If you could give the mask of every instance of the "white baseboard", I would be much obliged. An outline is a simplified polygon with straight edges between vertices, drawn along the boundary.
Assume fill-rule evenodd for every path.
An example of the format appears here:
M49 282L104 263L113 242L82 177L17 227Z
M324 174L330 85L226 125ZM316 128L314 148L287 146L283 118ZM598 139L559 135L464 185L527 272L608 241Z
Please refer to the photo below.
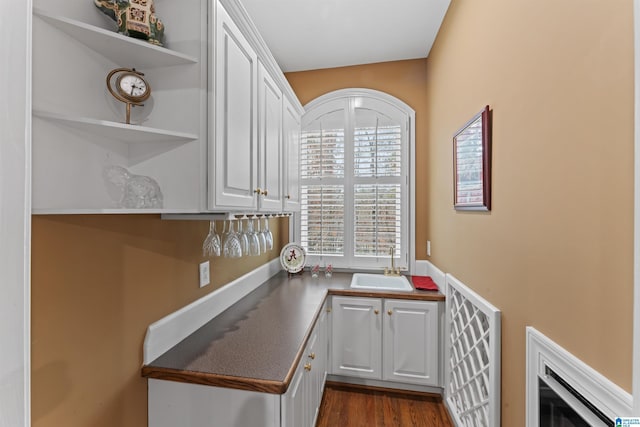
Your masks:
M412 384L408 384L390 381L386 381L353 377L340 375L328 374L326 380L329 381L355 385L375 387L400 390L405 391L411 391L443 395L443 387L427 386Z
M212 319L258 287L263 283L281 270L280 258L276 258L186 306L174 312L155 322L148 327L143 347L143 364L148 364Z

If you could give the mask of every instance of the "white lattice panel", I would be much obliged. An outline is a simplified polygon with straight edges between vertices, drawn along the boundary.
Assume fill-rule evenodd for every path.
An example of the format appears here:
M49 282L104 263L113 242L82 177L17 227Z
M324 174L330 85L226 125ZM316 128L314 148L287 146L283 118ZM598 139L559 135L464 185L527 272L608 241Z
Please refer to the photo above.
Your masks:
M465 427L500 427L500 311L452 276L447 274L446 283L446 362L445 395L447 404L456 424Z

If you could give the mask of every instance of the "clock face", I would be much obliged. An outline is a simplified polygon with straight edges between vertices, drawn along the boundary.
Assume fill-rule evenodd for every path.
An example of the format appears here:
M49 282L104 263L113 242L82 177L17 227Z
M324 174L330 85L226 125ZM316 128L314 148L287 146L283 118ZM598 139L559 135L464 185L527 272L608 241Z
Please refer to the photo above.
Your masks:
M141 101L147 98L150 93L149 88L145 80L138 75L133 73L124 73L117 79L117 89L123 97L136 101Z

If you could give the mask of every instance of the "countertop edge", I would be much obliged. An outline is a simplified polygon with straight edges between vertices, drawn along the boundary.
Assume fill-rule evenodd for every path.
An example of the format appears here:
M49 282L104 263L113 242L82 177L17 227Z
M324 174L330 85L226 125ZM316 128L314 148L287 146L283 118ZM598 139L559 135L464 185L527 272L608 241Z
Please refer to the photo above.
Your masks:
M283 382L271 380L263 380L254 378L236 377L217 374L181 370L157 367L142 366L142 377L163 380L209 386L213 386L274 394L284 394L288 387L288 382Z

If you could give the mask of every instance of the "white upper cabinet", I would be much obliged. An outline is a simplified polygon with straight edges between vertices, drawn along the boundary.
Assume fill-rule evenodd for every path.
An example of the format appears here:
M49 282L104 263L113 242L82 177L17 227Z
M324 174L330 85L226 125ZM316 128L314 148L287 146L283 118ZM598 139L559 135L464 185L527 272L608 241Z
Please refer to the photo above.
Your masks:
M165 47L115 33L115 24L89 1L78 5L67 0L35 0L33 26L33 213L50 213L199 212L205 207L206 166L207 4L206 0L187 0L178 3L165 0L155 0L156 10L166 29ZM143 73L151 88L151 95L143 105L132 107L131 124L125 124L125 104L115 99L107 90L106 77L114 68L133 68Z
M296 99L282 73L241 7L233 0L218 0L212 22L213 27L211 46L214 51L209 64L210 84L214 89L210 91L209 134L209 200L208 209L214 211L238 211L279 212L293 209L285 201L290 189L284 182L289 178L295 183L298 175L297 142L288 143L290 138L299 139L301 106L292 102L288 98ZM294 189L293 195L295 204L299 191ZM296 158L290 161L290 152L295 152Z
M264 42L238 0L185 0L181 1L155 0L155 11L165 28L164 47L117 33L114 22L89 1L76 4L70 0L33 0L33 136L33 214L71 213L184 213L250 211L280 212L284 209L285 175L295 177L296 172L284 171L289 161L283 147L284 99L299 118L303 109ZM106 76L116 68L134 69L143 73L152 93L143 105L131 107L131 123L125 121L126 105L108 92Z
M212 99L209 119L213 134L210 138L210 169L213 182L210 186L210 209L240 208L253 209L257 208L258 187L257 182L258 141L257 136L257 74L258 64L257 55L245 37L221 4L217 3L215 22L215 39L212 44L215 50L210 66L210 72L214 89L211 93Z
M283 126L284 166L284 192L283 190L284 203L283 207L285 211L300 211L300 146L301 124L300 115L294 106L285 98L283 105Z
M282 210L283 172L283 167L282 114L283 97L280 89L264 67L260 62L258 77L258 85L259 91L258 95L259 151L259 173L258 186L260 193L258 200L259 210L279 212Z

